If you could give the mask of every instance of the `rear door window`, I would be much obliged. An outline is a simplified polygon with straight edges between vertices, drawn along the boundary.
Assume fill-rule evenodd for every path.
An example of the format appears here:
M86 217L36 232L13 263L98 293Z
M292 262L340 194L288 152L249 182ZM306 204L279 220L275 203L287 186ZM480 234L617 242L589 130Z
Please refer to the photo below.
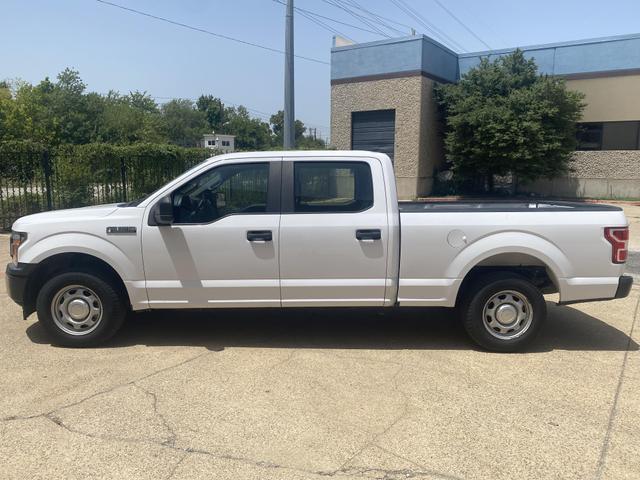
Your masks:
M359 212L370 208L373 204L373 187L371 171L368 163L364 162L294 162L294 213L340 213Z

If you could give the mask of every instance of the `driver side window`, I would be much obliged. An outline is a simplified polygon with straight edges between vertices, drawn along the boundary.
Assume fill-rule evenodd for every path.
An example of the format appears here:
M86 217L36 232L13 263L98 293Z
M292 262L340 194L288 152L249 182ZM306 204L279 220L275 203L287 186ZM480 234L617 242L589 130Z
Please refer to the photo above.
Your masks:
M222 217L233 214L252 213L266 213L268 180L269 174L269 163L245 163L225 165L213 168L186 183L177 189L172 195L174 215L174 224L187 224L210 223Z

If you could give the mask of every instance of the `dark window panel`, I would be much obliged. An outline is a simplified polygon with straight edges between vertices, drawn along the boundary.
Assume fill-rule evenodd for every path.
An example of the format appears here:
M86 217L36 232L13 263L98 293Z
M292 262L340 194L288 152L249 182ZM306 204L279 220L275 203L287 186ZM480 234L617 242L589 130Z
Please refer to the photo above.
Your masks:
M213 168L191 180L174 191L172 198L174 209L174 223L180 224L209 223L228 215L250 213L266 213L269 163L244 163L223 165Z
M603 123L578 123L577 137L578 143L577 150L602 150L602 145Z
M342 213L363 211L373 205L373 188L371 172L368 164L364 162L296 162L294 166L294 211L302 213Z

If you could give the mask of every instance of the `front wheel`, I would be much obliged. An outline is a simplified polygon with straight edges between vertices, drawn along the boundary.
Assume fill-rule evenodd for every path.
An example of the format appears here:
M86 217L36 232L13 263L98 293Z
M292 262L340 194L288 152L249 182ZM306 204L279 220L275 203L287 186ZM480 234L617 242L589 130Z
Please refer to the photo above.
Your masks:
M535 337L546 318L546 303L540 291L524 277L506 272L495 272L479 278L470 286L461 306L462 319L466 332L477 344L490 351L503 352L513 352L521 350Z
M55 276L44 284L37 297L37 311L39 321L58 345L73 347L83 347L94 346L107 340L120 328L125 318L127 309L121 296L110 283L99 277L83 272L67 272Z

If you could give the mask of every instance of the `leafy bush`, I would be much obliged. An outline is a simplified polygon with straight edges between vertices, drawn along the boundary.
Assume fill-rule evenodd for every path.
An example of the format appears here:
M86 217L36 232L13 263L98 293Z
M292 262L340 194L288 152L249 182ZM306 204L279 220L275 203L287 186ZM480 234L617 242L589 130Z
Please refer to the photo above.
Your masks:
M576 123L580 118L584 107L582 94L567 90L564 82L561 78L538 75L535 61L526 59L520 50L491 62L484 58L479 65L467 72L458 84L442 84L436 90L436 97L443 111L446 125L445 149L447 159L451 164L455 180L466 187L493 190L495 176L509 176L517 180L532 181L542 177L551 178L567 171L571 155L576 146Z

